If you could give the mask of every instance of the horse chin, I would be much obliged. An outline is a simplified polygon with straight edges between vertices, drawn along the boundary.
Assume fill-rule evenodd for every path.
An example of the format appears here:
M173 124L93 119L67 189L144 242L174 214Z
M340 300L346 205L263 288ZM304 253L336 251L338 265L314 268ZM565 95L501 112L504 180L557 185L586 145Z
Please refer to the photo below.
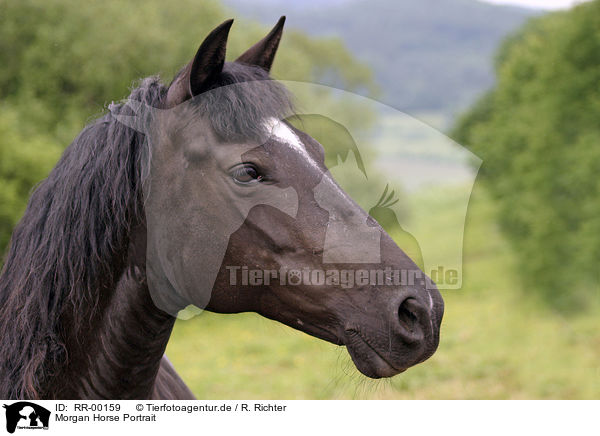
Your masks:
M387 377L392 377L405 371L408 368L401 368L394 365L383 357L357 332L352 329L346 332L346 347L357 369L365 376L375 379Z

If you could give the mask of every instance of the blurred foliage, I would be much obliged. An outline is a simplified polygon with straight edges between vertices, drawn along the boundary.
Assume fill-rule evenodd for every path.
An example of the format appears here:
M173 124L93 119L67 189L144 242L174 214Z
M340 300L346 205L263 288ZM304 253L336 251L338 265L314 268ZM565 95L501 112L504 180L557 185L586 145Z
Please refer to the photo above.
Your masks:
M20 132L18 115L15 111L0 105L0 247L4 247L8 243L13 227L24 211L31 187L46 176L60 155L61 148L58 144L47 138L36 135L25 136Z
M0 97L23 107L31 121L41 123L44 128L53 128L59 132L64 121L73 121L79 125L92 114L102 111L107 100L122 98L135 79L161 73L167 82L180 67L192 58L198 46L209 31L230 15L216 1L181 0L174 7L158 0L122 2L111 0L81 4L74 0L12 0L0 5L0 52L2 69L0 69ZM297 32L286 32L274 69L275 76L289 80L317 80L325 75L335 74L347 90L366 86L373 89L369 69L355 61L338 40L315 40ZM240 30L233 28L227 48L233 56L237 56L265 34L263 26L243 23ZM73 126L67 125L71 139ZM42 104L31 104L39 100Z
M57 149L64 148L88 121L103 112L108 102L124 98L137 79L159 73L166 83L194 54L204 37L217 25L232 15L215 0L179 0L176 5L158 0L121 2L116 0L81 2L73 0L8 0L0 3L0 100L2 104L0 127L0 253L21 213L31 187L45 176L57 160ZM348 90L360 89L375 92L370 70L356 61L337 39L314 39L298 32L286 31L273 70L274 77L289 80L323 81L334 76L336 83ZM263 26L242 20L231 31L227 57L232 60L265 35L268 30Z
M556 13L532 20L517 34L508 39L499 52L496 60L497 86L480 100L459 122L453 134L458 141L469 147L484 160L481 176L498 202L501 226L515 247L520 260L517 268L527 291L535 291L556 308L577 308L600 296L600 105L600 0L580 5L568 11Z

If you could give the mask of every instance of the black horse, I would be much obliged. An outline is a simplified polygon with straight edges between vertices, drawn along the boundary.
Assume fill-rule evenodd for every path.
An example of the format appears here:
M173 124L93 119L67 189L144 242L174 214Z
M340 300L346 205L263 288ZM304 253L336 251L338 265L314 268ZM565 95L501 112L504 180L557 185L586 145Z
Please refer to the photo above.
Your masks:
M437 348L444 302L436 288L423 282L409 283L361 281L348 288L330 280L290 285L274 279L248 284L243 281L231 282L232 266L259 268L266 271L287 269L316 270L349 271L373 269L391 271L418 269L382 228L337 186L326 169L321 144L282 119L291 105L286 90L268 76L282 34L283 16L273 30L234 62L224 62L227 37L232 20L223 23L209 34L193 59L167 87L156 78L145 78L128 98L169 115L150 119L150 129L161 132L150 142L146 135L119 120L132 114L129 104L113 104L110 113L87 126L67 149L52 172L33 193L21 222L15 228L0 280L0 397L18 399L188 399L194 397L164 355L177 311L191 304L221 313L256 312L332 343L345 345L359 371L372 378L390 377L430 357ZM355 261L365 249L350 238L328 249L329 228L348 228L350 221L365 225L378 242L375 260ZM226 235L222 258L208 258L214 241L226 227L234 231ZM261 91L251 85L214 99L214 91L245 83L270 83ZM291 212L268 203L272 193L281 193L294 204ZM208 280L205 273L211 261L220 265ZM192 111L178 110L194 100ZM323 191L332 205L323 207Z

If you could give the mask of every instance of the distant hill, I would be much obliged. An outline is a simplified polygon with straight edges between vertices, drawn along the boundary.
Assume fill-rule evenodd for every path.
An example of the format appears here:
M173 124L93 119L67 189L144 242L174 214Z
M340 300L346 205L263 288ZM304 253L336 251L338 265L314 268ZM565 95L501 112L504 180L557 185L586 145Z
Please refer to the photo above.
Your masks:
M356 56L372 66L383 92L382 98L384 102L407 112L441 112L449 118L473 102L475 97L493 84L492 60L496 48L504 37L538 12L530 9L494 5L473 0L320 0L296 1L273 0L225 0L226 5L243 14L268 24L274 23L279 15L288 15L288 26L297 28L315 36L339 36Z

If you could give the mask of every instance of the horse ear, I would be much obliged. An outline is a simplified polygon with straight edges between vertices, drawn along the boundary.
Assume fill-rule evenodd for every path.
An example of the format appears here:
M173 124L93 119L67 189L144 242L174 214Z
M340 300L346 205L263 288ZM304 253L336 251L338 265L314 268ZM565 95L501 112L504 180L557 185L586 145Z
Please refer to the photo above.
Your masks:
M227 40L229 31L233 22L233 18L224 22L213 30L204 40L198 50L194 58L175 78L169 87L166 101L168 107L172 107L183 102L188 99L201 93L206 90L211 83L222 71L225 60L226 48Z
M254 45L239 57L236 62L258 66L269 72L271 68L281 37L286 17L282 16L274 27L266 37Z

